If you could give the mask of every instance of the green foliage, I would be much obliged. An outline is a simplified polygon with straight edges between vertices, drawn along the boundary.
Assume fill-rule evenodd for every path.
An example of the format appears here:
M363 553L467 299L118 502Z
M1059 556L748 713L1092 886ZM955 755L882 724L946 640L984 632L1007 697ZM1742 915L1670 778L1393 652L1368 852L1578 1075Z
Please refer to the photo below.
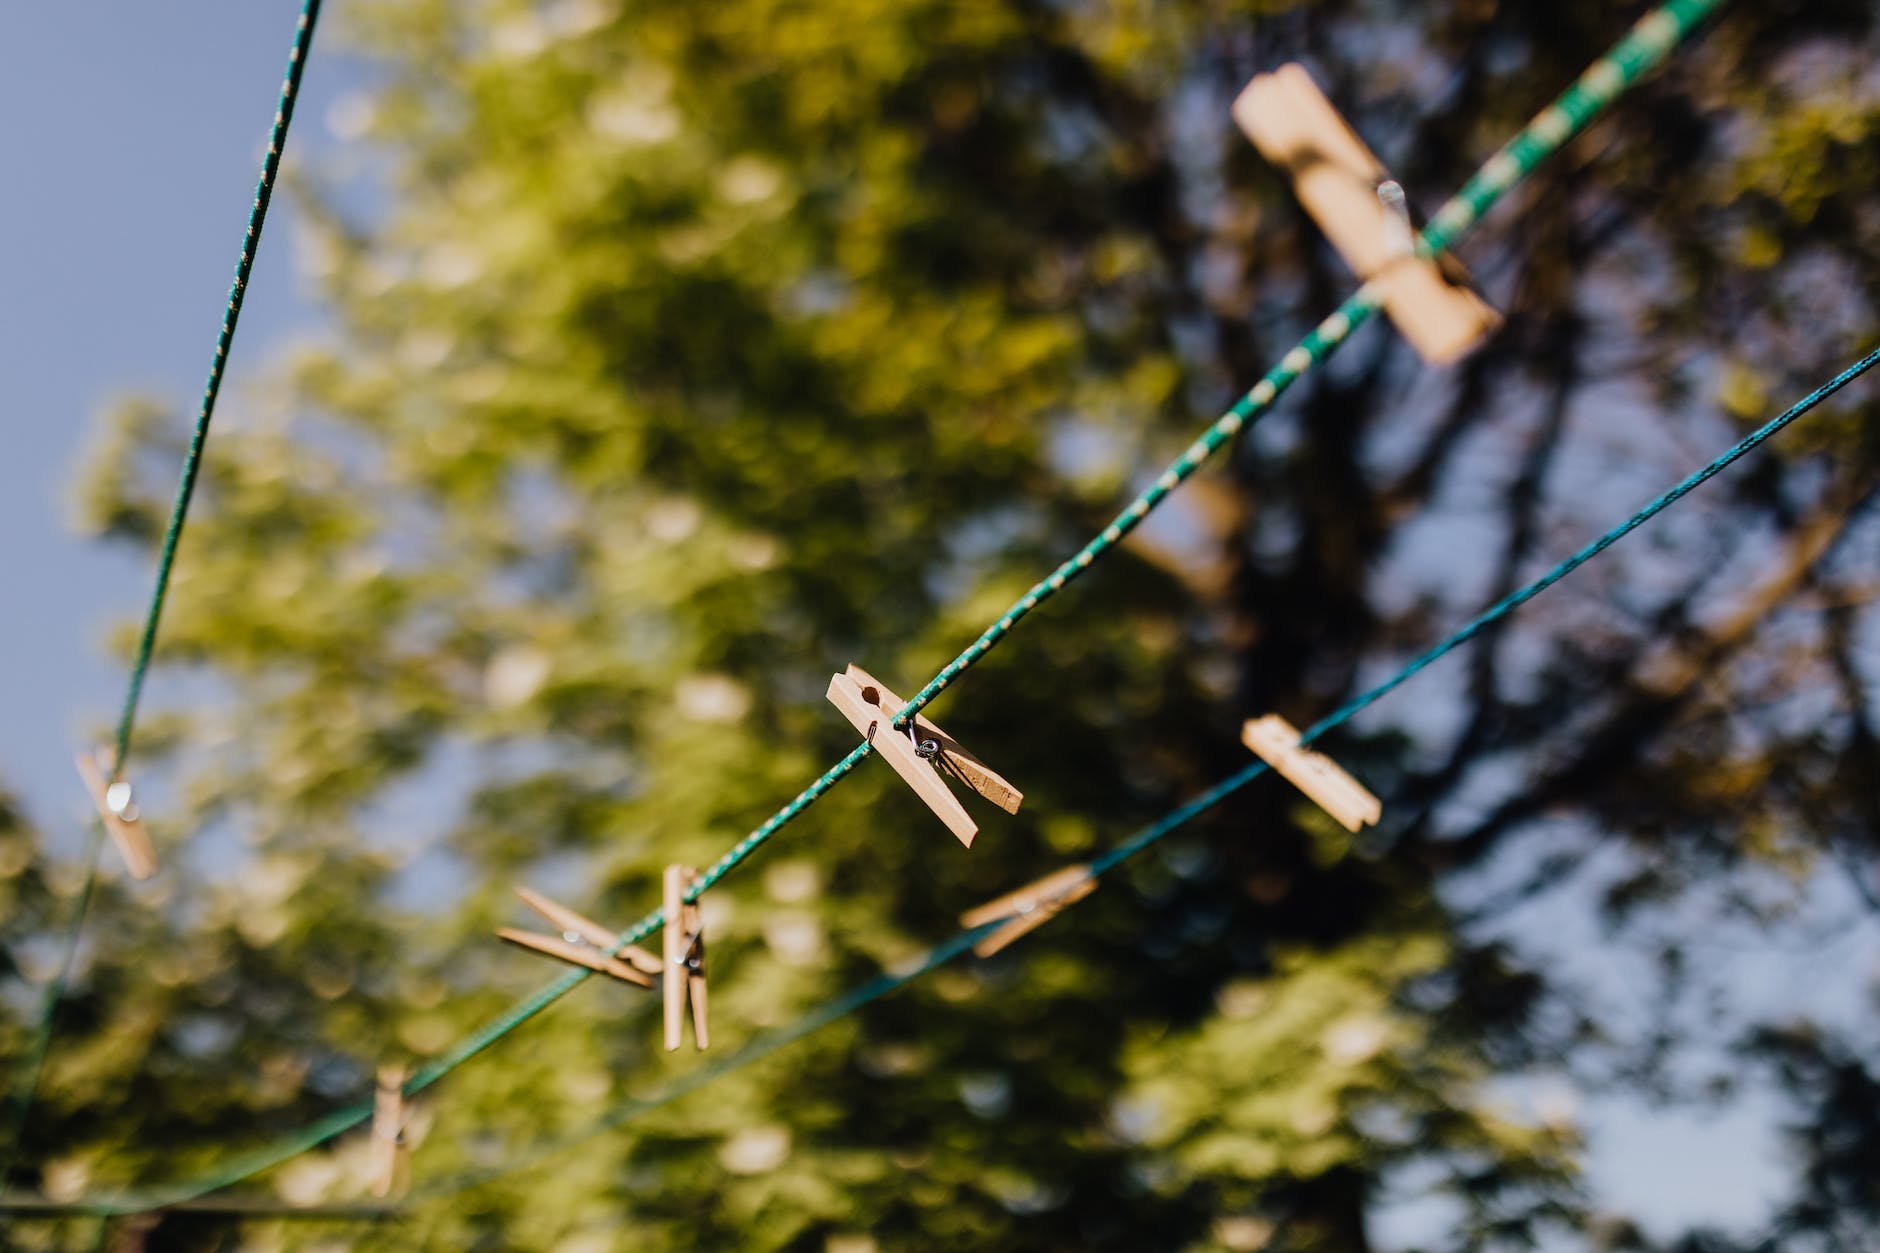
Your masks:
M1418 197L1447 189L1622 29L1622 6L964 5L933 0L653 4L393 1L337 13L384 75L358 142L382 158L387 209L349 217L346 187L316 173L304 256L334 320L219 419L164 624L160 661L196 676L137 750L167 753L168 804L151 806L165 877L98 903L88 972L65 1014L19 1184L59 1196L193 1173L368 1092L380 1060L428 1058L558 971L491 938L524 882L612 924L653 908L664 864L707 864L854 743L822 687L850 659L908 692L1079 542L1345 284L1273 174L1224 129L1228 96L1255 65L1309 51ZM1447 739L1405 706L1334 748L1386 796L1391 843L1353 841L1263 784L1003 956L953 965L766 1061L539 1164L370 1227L248 1221L244 1247L605 1249L1368 1248L1377 1207L1400 1179L1456 1201L1453 1246L1510 1248L1582 1219L1571 1126L1507 1112L1493 1081L1559 1065L1577 1002L1460 917L1455 895L1498 849L1570 812L1589 847L1638 851L1614 906L1675 897L1711 870L1794 873L1772 832L1800 809L1860 858L1856 788L1817 769L1836 745L1744 741L1735 699L1781 683L1729 668L1752 631L1663 659L1652 625L1705 626L1702 578L1662 597L1630 566L1557 617L1489 639L1471 676L1431 675L1464 731ZM1539 183L1483 268L1511 326L1442 399L1407 393L1404 356L1377 334L1125 549L1004 644L931 712L1027 794L965 854L882 764L871 761L707 897L715 1049L729 1049L949 934L960 911L1114 840L1245 761L1232 728L1263 709L1310 716L1464 609L1456 583L1527 568L1546 522L1577 534L1631 506L1552 485L1549 459L1600 346L1638 352L1630 397L1666 430L1709 415L1708 395L1682 409L1670 363L1730 343L1722 407L1748 417L1871 331L1877 241L1864 210L1874 103L1851 76L1735 100L1813 32L1871 41L1864 18L1832 9L1739 15ZM417 1186L514 1161L698 1062L659 1050L654 997L596 980L426 1093L413 1133ZM1851 529L1871 487L1872 422L1828 416L1823 435L1706 516L1721 537L1797 531L1794 487L1839 457L1828 500ZM81 488L83 516L103 533L150 545L177 424L142 404L121 409ZM271 1173L262 1186L293 1203L350 1203L362 1194L365 1144L354 1134ZM9 935L43 935L52 901L23 831L0 822ZM1416 524L1480 518L1486 497L1497 534L1419 578ZM1488 498L1462 453L1515 408L1556 415L1514 431ZM1838 322L1779 297L1807 249L1831 261ZM233 1220L168 1214L151 1237L167 1248L221 1248ZM1484 817L1469 765L1492 757L1528 786ZM88 1226L20 1223L19 1248L77 1247ZM1713 309L1756 308L1769 333L1745 338ZM1672 554L1681 571L1712 562L1699 540Z

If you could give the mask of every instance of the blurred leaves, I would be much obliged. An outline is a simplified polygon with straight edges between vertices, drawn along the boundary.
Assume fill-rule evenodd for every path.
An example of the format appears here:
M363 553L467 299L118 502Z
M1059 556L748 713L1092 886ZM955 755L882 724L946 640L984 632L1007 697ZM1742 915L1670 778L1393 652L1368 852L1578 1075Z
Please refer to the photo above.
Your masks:
M166 875L134 895L107 884L16 1185L58 1196L193 1173L368 1093L380 1061L429 1057L559 971L492 940L524 882L620 927L654 907L663 865L709 863L853 744L822 688L851 659L908 692L1092 532L1349 284L1283 185L1230 129L1226 104L1253 69L1303 56L1425 207L1614 39L1637 6L1033 4L393 0L337 13L380 80L328 118L382 180L360 197L341 163L305 177L301 262L332 316L322 342L287 349L217 425L163 628L167 713L139 743ZM1667 1015L1729 977L1648 928L1704 911L1774 926L1825 865L1873 875L1871 553L1872 404L1851 393L1804 434L1598 566L1328 747L1386 799L1386 827L1355 841L1268 779L1106 880L1104 889L993 961L956 963L765 1061L549 1159L368 1229L163 1215L147 1247L641 1249L1199 1248L1366 1251L1405 1194L1448 1207L1443 1248L1526 1248L1543 1239L1643 1240L1580 1195L1572 1118L1510 1112L1500 1089L1536 1073L1655 1082L1666 1050L1621 1031L1521 908L1565 887L1646 934ZM1427 376L1383 332L1365 334L1081 585L1013 635L932 712L1028 797L964 854L885 766L870 761L708 894L715 1047L729 1050L950 933L959 912L1115 840L1245 762L1233 726L1269 708L1306 723L1676 476L1872 337L1880 251L1872 194L1871 12L1783 3L1732 15L1536 178L1468 250L1509 329L1453 375ZM655 996L597 979L424 1094L417 1186L518 1161L699 1062L658 1049ZM1823 1232L1872 1148L1840 1115L1866 1061L1853 1044L1734 1025L1796 1092L1809 1176L1793 1229ZM139 400L110 415L78 488L86 526L148 549L159 535L181 424ZM0 808L6 1042L18 1044L58 899L11 807ZM355 1200L365 1173L363 1138L345 1136L257 1184L298 1205ZM79 1247L89 1228L22 1222L19 1248ZM1665 1029L1694 1048L1718 1020L1696 1016ZM1782 594L1741 606L1772 565Z

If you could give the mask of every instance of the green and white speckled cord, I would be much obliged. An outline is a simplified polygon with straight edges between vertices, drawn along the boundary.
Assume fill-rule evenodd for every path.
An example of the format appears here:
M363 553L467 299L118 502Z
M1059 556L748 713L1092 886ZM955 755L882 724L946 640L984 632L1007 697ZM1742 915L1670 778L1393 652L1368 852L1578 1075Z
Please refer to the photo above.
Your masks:
M143 686L151 662L171 572L201 466L205 445L279 168L322 0L302 0L268 143L222 321L172 507L159 547L157 568L116 729L108 780L119 780L128 757ZM102 825L94 823L81 858L82 874L62 943L60 962L44 996L29 1046L21 1060L7 1114L4 1157L0 1157L0 1181L10 1172L35 1095L58 1010L68 983L94 889L104 836Z
M1292 383L1325 359L1381 307L1378 295L1368 283L1314 328L1092 540L1017 600L1000 618L906 702L893 721L898 728L995 647L1018 622L1071 583L1132 531L1160 502L1250 422L1258 419ZM1631 32L1496 154L1438 212L1416 242L1419 255L1432 256L1444 251L1504 194L1573 136L1721 5L1722 0L1672 0L1640 21ZM733 848L700 877L687 898L693 900L816 800L872 751L865 741ZM631 943L657 929L663 920L655 912L624 935L621 943Z
M1496 154L1439 211L1417 241L1419 255L1435 255L1445 250L1503 195L1689 35L1724 0L1671 0L1650 14ZM1367 284L1318 325L1088 544L1033 587L899 710L894 724L902 725L994 647L1023 618L1070 583L1138 525L1167 496L1248 423L1264 413L1295 380L1321 362L1380 307L1377 295ZM292 1158L368 1120L372 1109L369 1102L337 1111L294 1134L246 1155L208 1177L95 1206L94 1212L131 1213L205 1194ZM404 1086L407 1095L421 1091L533 1017L591 976L577 969L548 984L419 1069ZM693 901L808 807L873 751L865 740L705 871L686 894ZM614 951L645 938L663 926L663 912L655 910L618 936ZM1208 805L1226 793L1217 789L1206 795ZM1178 814L1200 812L1187 805Z
M752 1037L744 1046L619 1105L582 1129L537 1145L499 1167L470 1171L435 1181L410 1196L412 1203L437 1198L531 1167L602 1132L616 1128L785 1047L956 958L1010 919L996 918L959 931L912 962L901 964L773 1029ZM1880 350L1873 351L1529 584L1498 601L1407 664L1393 676L1347 702L1303 732L1301 743L1314 742L1541 594L1787 428L1856 379L1880 365ZM1185 825L1271 769L1264 760L1256 760L1169 812L1089 863L1089 878L1100 877ZM138 1212L170 1203L165 1193L98 1198L67 1204L0 1201L0 1210L108 1215ZM242 1177L225 1171L224 1183ZM176 1195L200 1196L201 1189Z

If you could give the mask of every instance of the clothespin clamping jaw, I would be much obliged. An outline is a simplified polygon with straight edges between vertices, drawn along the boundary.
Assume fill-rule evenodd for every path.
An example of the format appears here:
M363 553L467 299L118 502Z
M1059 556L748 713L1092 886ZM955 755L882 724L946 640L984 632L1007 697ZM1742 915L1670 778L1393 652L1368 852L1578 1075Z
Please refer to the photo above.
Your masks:
M976 927L1005 918L1010 919L974 944L974 952L981 957L991 956L1071 905L1085 898L1097 889L1097 881L1087 863L1078 863L1061 869L1026 886L961 915L961 926Z
M603 926L526 887L517 887L517 894L530 908L553 924L562 934L558 937L510 928L500 928L497 935L504 940L645 988L653 987L653 976L661 972L663 965L659 958L633 945L618 948L615 935Z
M685 892L698 875L692 867L668 865L663 879L664 1011L665 1049L670 1052L680 1047L686 1004L690 1001L695 1047L701 1051L709 1047L704 932L699 904L685 901Z
M402 1066L388 1065L379 1068L373 1116L369 1168L369 1185L372 1196L383 1198L404 1190L408 1183L409 1165L409 1148L404 1131L412 1110L402 1091L407 1072Z
M826 695L966 847L970 848L979 828L939 775L944 771L1009 813L1017 813L1024 795L922 715L917 713L905 731L894 729L892 719L905 702L853 663L842 673L833 675Z
M1329 758L1302 746L1300 732L1279 715L1271 714L1244 723L1242 742L1354 835L1365 825L1375 824L1381 816L1381 805L1377 798Z
M1300 201L1357 275L1380 290L1383 310L1420 355L1431 364L1447 364L1465 355L1500 324L1499 316L1470 289L1465 270L1446 256L1441 267L1429 258L1417 258L1403 190L1324 96L1302 65L1288 64L1271 73L1255 76L1231 109L1237 124L1266 158L1289 173Z
M123 859L130 874L137 880L147 880L155 874L157 866L154 850L133 799L130 783L118 777L107 783L104 773L105 753L101 750L97 755L81 752L76 756L76 765L104 826Z

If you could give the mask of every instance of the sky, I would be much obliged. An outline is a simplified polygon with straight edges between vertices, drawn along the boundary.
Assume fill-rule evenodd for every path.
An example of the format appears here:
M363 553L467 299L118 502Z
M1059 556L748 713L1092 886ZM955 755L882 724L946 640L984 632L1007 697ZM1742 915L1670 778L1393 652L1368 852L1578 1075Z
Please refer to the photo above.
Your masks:
M0 467L0 531L7 592L0 632L6 679L0 714L0 773L52 837L76 845L87 805L70 761L77 745L105 734L123 697L125 666L104 649L107 628L137 616L150 591L151 571L142 557L77 535L71 504L81 453L113 399L138 393L193 415L204 381L242 237L297 11L289 0L227 0L181 5L63 1L0 6L0 166L9 172L0 215L0 378L6 382ZM267 223L224 388L223 411L235 407L269 344L316 319L290 266L294 205L281 196ZM323 137L322 117L336 96L357 83L357 70L315 49L289 153ZM159 673L149 695L160 703L165 682Z
M152 574L143 556L105 546L74 531L71 499L83 450L112 399L139 393L193 415L224 306L298 8L296 0L198 0L182 3L17 0L0 6L0 165L9 174L0 202L0 418L0 677L0 777L64 857L79 849L89 808L70 761L79 745L104 735L124 694L125 664L104 647L108 630L141 616ZM1785 1182L1773 1104L1752 1099L1722 1119L1691 1117L1624 1101L1580 1108L1590 1130L1589 1182L1595 1197L1664 1231L1689 1220L1751 1225ZM223 411L237 421L245 385L284 340L321 322L293 265L294 201L283 194L270 212L224 388ZM333 49L333 11L356 0L326 0L325 29L315 43L286 160L334 152L345 132L343 100L366 80L364 68ZM1401 1247L1441 1221L1443 1209L1407 1194L1380 1225L1383 1247ZM1508 1096L1515 1105L1549 1099L1545 1085L1514 1085ZM161 706L169 682L160 670L150 682L146 707ZM1569 917L1536 921L1554 934L1574 935ZM1598 935L1586 933L1580 959L1597 958ZM1780 967L1758 977L1780 981Z

